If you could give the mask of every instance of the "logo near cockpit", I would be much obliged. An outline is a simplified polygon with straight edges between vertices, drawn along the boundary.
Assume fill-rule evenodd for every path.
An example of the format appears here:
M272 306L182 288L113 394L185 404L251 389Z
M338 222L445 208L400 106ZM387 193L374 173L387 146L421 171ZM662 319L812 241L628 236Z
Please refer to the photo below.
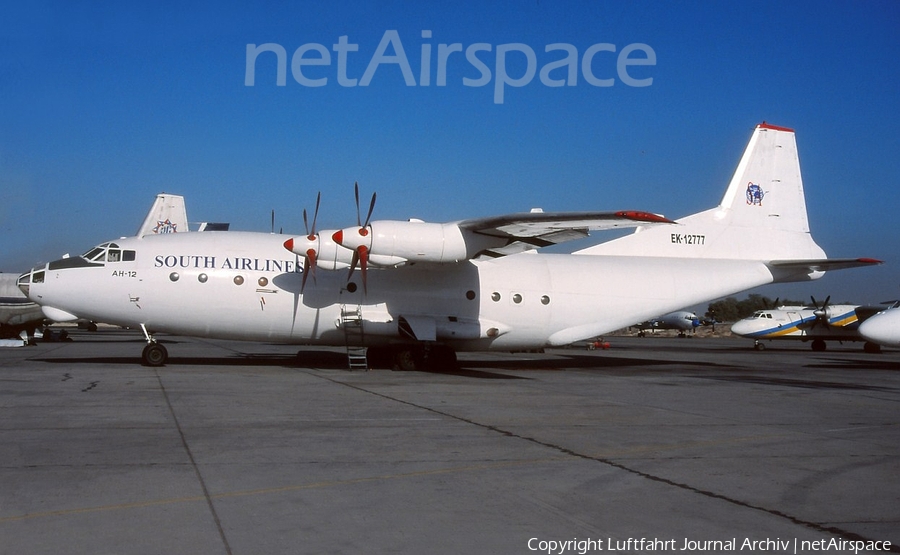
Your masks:
M157 225L152 229L153 233L158 234L162 234L177 233L177 224L173 223L168 218L164 221L157 221Z

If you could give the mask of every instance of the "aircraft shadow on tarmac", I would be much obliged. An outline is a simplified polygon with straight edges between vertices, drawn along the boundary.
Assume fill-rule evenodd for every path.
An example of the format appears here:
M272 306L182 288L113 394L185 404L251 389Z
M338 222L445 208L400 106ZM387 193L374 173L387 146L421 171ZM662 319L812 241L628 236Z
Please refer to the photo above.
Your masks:
M834 358L832 359L822 360L804 366L807 368L818 369L834 369L857 370L875 370L900 371L900 361L887 360L883 361L874 361L870 359L848 358Z
M821 389L879 391L884 391L895 392L896 388L876 386L856 383L831 381L785 378L777 377L739 375L735 376L717 376L708 378L715 380L757 384L765 385L795 387L807 389Z
M693 362L687 363L683 361L582 355L576 354L558 355L535 358L519 358L480 360L462 360L457 368L434 370L428 372L482 379L531 379L525 376L503 373L497 371L521 371L525 372L548 371L561 371L569 369L624 370L633 371L638 368L667 366L689 364L693 367L719 367L716 363ZM303 350L295 354L279 353L234 353L227 356L213 357L185 357L171 356L165 367L192 366L310 368L333 370L347 370L347 356L340 352L325 350ZM43 363L77 365L85 364L134 365L140 363L140 357L122 356L109 357L87 356L83 357L43 357L32 359ZM388 368L375 367L371 370L391 370Z
M210 358L198 357L170 357L165 367L190 366L239 366L262 367L298 367L294 357L282 355L234 355L236 356ZM128 365L132 366L140 364L140 357L55 357L53 358L37 358L31 359L42 363L61 364L86 364L95 365L99 364L122 365ZM347 367L345 361L343 367Z

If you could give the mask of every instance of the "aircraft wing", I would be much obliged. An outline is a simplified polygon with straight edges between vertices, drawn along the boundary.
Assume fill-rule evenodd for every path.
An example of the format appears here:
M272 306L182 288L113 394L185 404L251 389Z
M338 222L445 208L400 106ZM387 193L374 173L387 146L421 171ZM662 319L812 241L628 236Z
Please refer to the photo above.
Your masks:
M846 258L844 259L821 259L799 260L784 260L769 262L771 267L790 271L794 270L810 272L819 272L882 264L881 260L869 258Z
M459 229L467 232L506 240L504 245L487 249L479 253L476 257L498 257L587 237L590 231L595 231L658 224L672 224L677 223L662 216L646 212L636 211L601 212L550 212L535 211L491 217L465 220L458 222Z

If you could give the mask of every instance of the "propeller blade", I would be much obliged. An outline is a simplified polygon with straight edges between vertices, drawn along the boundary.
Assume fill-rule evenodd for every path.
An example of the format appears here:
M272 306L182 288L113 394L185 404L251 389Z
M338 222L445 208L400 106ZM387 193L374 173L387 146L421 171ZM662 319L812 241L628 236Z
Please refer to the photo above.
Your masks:
M374 191L371 199L369 208L365 222L366 223L360 227L364 228L368 227L370 219L372 215L374 208L376 200L376 194Z
M301 287L300 293L303 294L307 280L310 267L310 263L307 257L304 261L302 276Z
M357 215L357 226L361 227L360 211L359 194L358 182L354 183L355 200Z
M359 255L357 250L354 250L353 253L347 280L349 281L351 279L354 272L359 261Z
M303 278L303 282L301 285L301 292L302 294L308 274L312 276L314 283L316 280L317 256L316 250L311 248L307 250L304 262Z
M365 246L360 246L358 249L359 253L360 267L364 294L367 294L367 272L368 250Z
M317 198L316 205L313 218L311 232L310 230L310 235L313 236L316 234L316 227L317 217L319 209L321 197L321 193L320 190L317 194Z

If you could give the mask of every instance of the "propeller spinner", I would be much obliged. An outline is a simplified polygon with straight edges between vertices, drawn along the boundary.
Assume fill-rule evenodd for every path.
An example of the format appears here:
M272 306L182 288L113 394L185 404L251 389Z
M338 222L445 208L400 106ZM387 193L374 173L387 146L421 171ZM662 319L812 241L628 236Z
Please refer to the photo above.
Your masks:
M813 304L814 310L814 315L816 318L814 323L813 328L821 322L828 326L829 322L829 318L828 305L830 300L830 296L829 294L820 308L815 298L811 296L811 300Z

